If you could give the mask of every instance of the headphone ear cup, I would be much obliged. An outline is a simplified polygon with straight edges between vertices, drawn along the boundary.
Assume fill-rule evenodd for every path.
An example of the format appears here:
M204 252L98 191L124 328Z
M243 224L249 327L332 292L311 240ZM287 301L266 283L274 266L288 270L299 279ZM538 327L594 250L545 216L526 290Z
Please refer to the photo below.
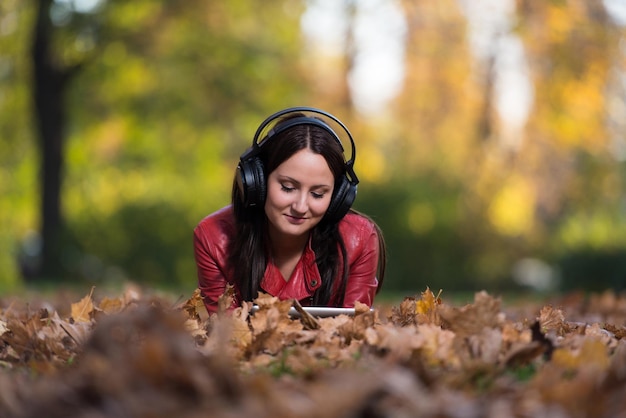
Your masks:
M255 158L254 163L257 188L257 203L260 205L264 205L266 198L267 187L265 175L264 165L260 158Z
M357 185L344 176L337 189L333 194L329 207L325 215L324 219L329 222L338 222L345 216L350 209L356 197L357 189Z
M237 168L237 184L239 188L241 199L245 207L253 206L264 203L266 196L266 185L264 175L264 169L263 162L258 158L254 157L246 160L241 160Z

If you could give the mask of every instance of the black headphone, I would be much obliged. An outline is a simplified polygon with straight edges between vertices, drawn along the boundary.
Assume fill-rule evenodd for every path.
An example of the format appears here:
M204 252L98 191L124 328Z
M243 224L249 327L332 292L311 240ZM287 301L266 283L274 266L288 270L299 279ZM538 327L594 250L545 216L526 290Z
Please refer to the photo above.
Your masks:
M346 171L344 176L337 182L328 208L323 220L329 222L336 222L342 219L349 210L356 198L358 179L353 168L356 155L356 149L352 136L344 124L332 115L321 110L309 107L292 107L277 112L270 116L260 125L255 134L252 145L240 157L240 161L237 167L236 179L243 205L247 207L264 204L266 196L266 183L264 165L259 156L263 145L274 136L297 125L312 125L320 127L329 133L338 143L343 151L342 141L337 132L342 133L351 143L351 155L349 160L345 162ZM333 129L330 125L335 125L337 129ZM293 117L287 118L292 113Z

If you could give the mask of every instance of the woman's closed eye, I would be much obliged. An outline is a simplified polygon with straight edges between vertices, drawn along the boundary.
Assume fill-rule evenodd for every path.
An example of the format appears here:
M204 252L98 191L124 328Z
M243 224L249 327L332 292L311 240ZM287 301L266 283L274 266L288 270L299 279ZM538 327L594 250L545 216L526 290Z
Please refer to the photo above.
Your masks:
M289 185L281 183L280 185L283 192L290 193L296 190L296 187ZM324 190L323 192L317 191L311 191L310 193L313 198L316 199L322 199L326 193Z

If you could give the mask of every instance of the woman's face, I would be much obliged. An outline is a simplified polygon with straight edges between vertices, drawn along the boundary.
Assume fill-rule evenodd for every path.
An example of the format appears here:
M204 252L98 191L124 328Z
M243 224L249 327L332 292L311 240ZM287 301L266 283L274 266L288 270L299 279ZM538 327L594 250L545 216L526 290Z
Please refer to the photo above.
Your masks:
M320 222L329 206L334 186L334 177L324 157L305 148L299 151L286 160L270 173L267 182L267 196L264 209L269 221L270 233L273 239L282 237L287 238L302 237Z

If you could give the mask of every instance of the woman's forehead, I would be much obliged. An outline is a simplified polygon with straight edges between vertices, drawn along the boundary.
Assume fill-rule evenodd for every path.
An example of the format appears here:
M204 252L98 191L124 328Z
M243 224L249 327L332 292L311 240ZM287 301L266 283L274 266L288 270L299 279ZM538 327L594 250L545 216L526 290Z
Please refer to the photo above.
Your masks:
M278 166L274 171L276 175L289 178L294 181L304 184L305 183L310 184L314 183L325 184L334 182L334 176L327 162L322 155L315 153L310 150L305 148L297 152L290 157Z

